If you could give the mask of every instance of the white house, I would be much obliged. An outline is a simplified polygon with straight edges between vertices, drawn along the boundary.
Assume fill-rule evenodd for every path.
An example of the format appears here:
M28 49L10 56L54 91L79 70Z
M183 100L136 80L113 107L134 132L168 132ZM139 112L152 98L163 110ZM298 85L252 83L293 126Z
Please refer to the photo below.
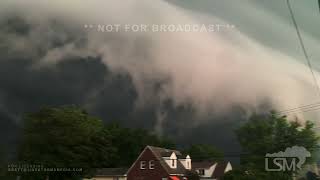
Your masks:
M232 167L230 162L221 162L207 161L204 161L200 162L193 162L192 165L192 169L198 173L200 177L200 179L213 180L217 180L221 178L225 173L232 170Z

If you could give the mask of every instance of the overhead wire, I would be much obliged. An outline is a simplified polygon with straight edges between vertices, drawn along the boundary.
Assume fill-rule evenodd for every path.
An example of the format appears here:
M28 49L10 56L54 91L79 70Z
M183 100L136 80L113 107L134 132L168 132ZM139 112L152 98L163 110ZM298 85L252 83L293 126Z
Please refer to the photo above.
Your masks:
M320 86L318 82L308 54L304 44L302 36L300 31L295 17L293 11L290 1L291 0L286 0L286 1L292 21L298 37L299 42L303 52L305 58L307 62L308 67L312 76L314 83L319 95L320 95ZM318 102L316 103L310 104L293 108L284 110L277 112L277 114L289 114L299 112L306 112L320 110L320 102ZM320 11L320 0L318 0L319 9Z

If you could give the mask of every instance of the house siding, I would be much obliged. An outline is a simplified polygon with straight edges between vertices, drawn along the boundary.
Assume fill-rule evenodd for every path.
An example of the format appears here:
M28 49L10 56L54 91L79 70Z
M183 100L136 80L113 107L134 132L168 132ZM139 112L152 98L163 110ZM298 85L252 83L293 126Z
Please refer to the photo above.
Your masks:
M130 180L162 180L162 178L166 178L170 176L169 175L161 165L159 161L152 152L149 148L146 148L142 155L139 157L130 169L127 175L127 179ZM146 169L140 169L140 162L142 161L146 161ZM149 169L149 161L150 161L153 160L154 162L154 169Z

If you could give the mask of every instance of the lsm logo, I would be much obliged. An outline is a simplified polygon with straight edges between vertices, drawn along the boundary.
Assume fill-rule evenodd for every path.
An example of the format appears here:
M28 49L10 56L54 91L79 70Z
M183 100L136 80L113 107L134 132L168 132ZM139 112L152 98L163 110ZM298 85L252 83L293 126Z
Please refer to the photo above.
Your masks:
M311 157L311 156L310 152L306 150L306 148L298 146L292 146L294 147L286 148L285 152L281 151L277 153L270 154L268 152L265 156L265 170L268 171L296 171L298 167L300 170L302 166L305 162L307 157Z

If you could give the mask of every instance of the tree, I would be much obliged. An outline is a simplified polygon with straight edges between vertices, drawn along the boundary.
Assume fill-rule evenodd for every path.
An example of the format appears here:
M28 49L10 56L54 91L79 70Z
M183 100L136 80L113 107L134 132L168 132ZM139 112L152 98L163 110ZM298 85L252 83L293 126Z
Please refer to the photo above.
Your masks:
M319 176L318 175L314 173L309 171L309 172L306 173L306 179L309 180L315 180L319 179Z
M242 168L237 171L239 172L234 171L229 173L228 177L230 178L233 173L238 173L247 176L251 176L258 179L263 177L269 179L291 179L292 175L292 172L277 173L265 172L265 162L264 158L267 153L274 153L283 151L287 148L295 146L301 146L306 148L309 152L313 153L318 148L319 148L317 144L319 139L313 129L314 126L312 122L308 121L303 125L295 121L289 122L285 116L279 116L273 112L266 116L253 115L245 124L236 131L239 142L244 152L241 158L241 162Z
M175 144L168 139L163 137L158 137L158 136L147 131L143 129L133 129L120 127L118 124L113 123L106 126L105 130L112 134L112 144L117 150L117 157L112 160L112 165L115 167L128 167L132 165L132 164L142 151L147 145L162 147L167 148L175 148ZM127 150L130 149L130 151Z
M218 149L211 145L205 144L194 144L196 145L191 145L189 148L184 150L184 154L189 154L194 161L209 160L222 160L223 156L223 155L222 151L218 150Z
M33 173L23 174L23 179L43 179L49 175L50 179L76 179L82 176L86 176L90 177L94 172L94 168L123 167L129 167L139 155L145 146L150 145L171 148L176 147L168 138L159 137L142 129L135 129L123 128L116 124L104 125L100 119L90 116L87 112L80 108L73 106L65 106L57 108L43 108L38 112L28 114L25 119L22 141L19 150L19 159L21 163L35 165L41 165L48 168L80 168L84 171L78 172L65 172L49 173L45 172L41 173Z
M270 172L262 171L262 170L251 167L252 168L248 168L248 166L241 166L237 168L235 168L231 171L229 171L223 176L223 180L258 180L256 179L267 180L271 179L278 180L287 180L291 179L292 176L290 174L275 172Z
M90 174L91 168L102 167L110 167L109 163L114 156L116 151L111 144L112 135L108 132L103 130L103 125L102 121L94 117L90 116L83 110L74 106L64 106L66 107L54 108L42 108L39 112L28 114L25 119L22 143L20 147L19 158L21 163L41 165L48 168L82 168L82 172L65 172L51 173L45 172L42 174L31 175L30 179L37 179L33 176L36 176L40 178L49 175L51 179L60 179L78 177Z
M8 166L9 161L7 149L5 145L1 144L0 145L0 179L11 180L16 180L16 176L15 176L11 174L10 174L8 170L9 170Z
M4 149L4 145L0 144L0 177L5 176L7 168L6 165L5 154Z

